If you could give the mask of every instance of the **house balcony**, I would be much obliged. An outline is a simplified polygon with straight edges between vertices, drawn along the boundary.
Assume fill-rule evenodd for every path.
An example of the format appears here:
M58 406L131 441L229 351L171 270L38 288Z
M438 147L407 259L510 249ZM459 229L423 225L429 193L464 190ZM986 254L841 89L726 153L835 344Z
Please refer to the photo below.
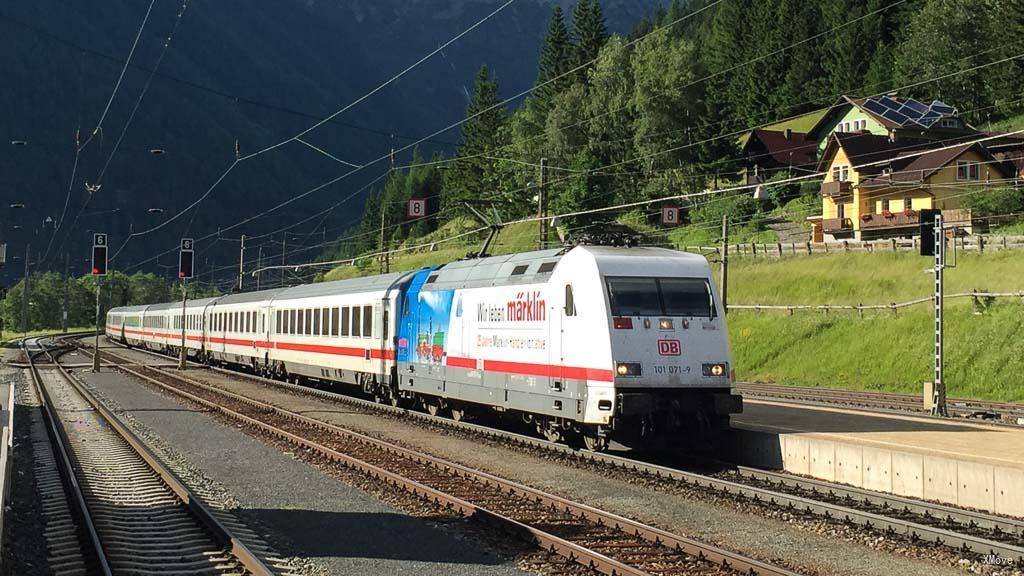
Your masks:
M852 197L853 189L853 184L849 181L831 181L821 183L821 193L824 198L830 198L835 201Z
M872 230L902 228L915 227L919 226L920 218L918 211L910 211L908 212L888 212L879 214L875 213L861 215L860 230Z
M890 231L898 229L915 229L921 226L921 212L917 210L909 210L902 212L885 212L881 214L863 214L860 218L860 228L861 232L882 231ZM972 218L970 210L942 210L942 217L946 225L954 225L970 234L972 230Z
M847 218L822 219L822 229L825 234L832 234L848 232L853 232L853 223L851 219Z

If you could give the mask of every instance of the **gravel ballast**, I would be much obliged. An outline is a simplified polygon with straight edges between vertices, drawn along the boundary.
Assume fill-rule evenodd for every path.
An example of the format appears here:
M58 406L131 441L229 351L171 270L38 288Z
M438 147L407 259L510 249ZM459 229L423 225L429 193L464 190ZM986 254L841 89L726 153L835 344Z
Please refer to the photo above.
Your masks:
M267 444L238 429L221 424L199 410L185 407L121 374L105 371L98 376L83 370L75 373L103 397L114 399L120 409L175 449L209 482L217 483L238 505L237 515L244 519L281 553L292 556L308 567L306 573L343 574L448 574L499 575L522 574L511 560L441 524L404 513L328 475L276 447Z

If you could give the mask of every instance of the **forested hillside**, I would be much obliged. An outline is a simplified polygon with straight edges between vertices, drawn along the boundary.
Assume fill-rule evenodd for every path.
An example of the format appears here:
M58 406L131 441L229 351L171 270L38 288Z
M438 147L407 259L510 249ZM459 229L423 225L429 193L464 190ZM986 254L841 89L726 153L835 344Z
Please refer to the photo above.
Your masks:
M537 213L537 187L542 159L547 163L545 178L549 214L563 214L696 191L735 179L739 164L737 139L751 129L829 106L842 95L873 95L892 91L924 100L940 99L957 107L962 117L980 129L1007 122L1022 111L1021 74L1024 70L1024 0L722 0L678 0L639 21L627 35L608 34L598 0L581 0L567 13L557 6L550 17L533 94L513 112L494 105L510 90L485 67L480 69L456 156L394 172L379 194L367 203L361 226L347 231L323 258L345 258L379 249L380 205L385 206L388 247L468 215L464 200L493 202L505 222ZM800 186L771 191L772 203L759 205L746 194L708 209L696 206L690 215L716 226L724 211L741 220L800 199ZM623 218L622 210L560 219L563 233L584 232L595 224ZM428 198L431 217L410 223L405 220L405 201L410 198ZM654 222L657 206L625 217ZM571 74L565 73L593 59L595 63ZM807 206L821 201L808 196ZM802 190L816 195L813 185Z
M157 1L103 127L82 154L72 183L75 143L88 140L106 105L149 3L137 0L75 1L6 2L0 9L0 78L0 189L2 238L17 255L31 242L33 258L52 271L63 267L59 248L70 226L65 226L45 260L54 224L82 215L70 240L72 271L82 272L91 229L107 231L116 247L130 232L156 225L203 195L237 156L251 153L294 134L356 99L496 9L497 0L438 2L395 0L220 0L213 2ZM551 1L520 0L411 73L309 135L309 142L348 162L362 165L462 117L477 66L489 62L510 91L530 87ZM155 234L129 244L114 266L123 269L174 245L183 234L199 237L254 215L350 169L294 142L233 170L199 207ZM366 171L226 235L260 234L317 213L380 174ZM645 0L618 0L611 5L610 26L624 31L656 2ZM115 155L114 146L172 30L167 53ZM200 266L237 258L237 244L201 245ZM346 210L338 210L321 226L335 229L355 220L365 195L356 195ZM458 134L454 132L425 141L426 151L452 151ZM99 192L89 200L84 183L95 184L109 159ZM143 268L165 274L174 255ZM7 285L23 272L18 264L4 270ZM10 203L25 203L24 210L8 210Z

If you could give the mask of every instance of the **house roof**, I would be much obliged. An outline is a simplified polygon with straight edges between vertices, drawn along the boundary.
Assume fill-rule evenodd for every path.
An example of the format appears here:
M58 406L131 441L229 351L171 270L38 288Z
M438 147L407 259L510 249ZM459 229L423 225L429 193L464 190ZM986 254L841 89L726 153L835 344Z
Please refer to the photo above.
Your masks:
M844 106L854 106L888 130L899 129L931 129L940 118L959 117L956 109L936 99L928 105L911 98L892 96L862 97L843 95L832 105L827 113L809 130L809 134L817 134L832 116L832 112ZM974 129L960 119L964 127L969 130ZM906 115L898 114L900 108ZM897 112L886 111L890 109ZM927 115L922 117L927 111Z
M879 186L886 186L893 183L908 183L923 182L940 170L950 164L965 153L971 150L978 152L989 162L988 168L996 171L999 177L1005 177L1005 166L996 158L981 144L975 142L947 148L941 146L936 150L922 154L911 155L915 152L906 151L899 154L890 162L891 174L879 175L861 180L860 186L864 187Z
M778 163L785 165L815 165L817 158L817 150L818 142L809 138L807 133L758 129L753 131L750 138L744 147L745 151L756 140L760 141L767 151L767 155Z
M836 132L829 136L825 149L818 164L818 171L824 171L831 163L836 152L841 149L845 152L853 167L895 159L901 152L909 152L918 151L922 148L928 146L928 142L909 139L893 141L887 136L873 134L866 131L857 132ZM876 165L858 171L869 174L881 171L884 166Z

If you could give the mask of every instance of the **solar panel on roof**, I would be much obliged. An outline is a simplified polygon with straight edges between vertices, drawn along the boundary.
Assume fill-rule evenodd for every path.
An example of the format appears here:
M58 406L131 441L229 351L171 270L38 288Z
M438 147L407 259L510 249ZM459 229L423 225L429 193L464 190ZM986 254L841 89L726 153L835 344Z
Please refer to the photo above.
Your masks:
M896 110L891 109L886 111L883 115L883 117L901 126L903 126L911 120Z
M938 113L933 111L929 111L918 120L919 123L929 128L941 119L942 115Z
M928 106L916 100L912 99L907 99L904 103L904 107L909 108L917 112L917 116L923 115L930 110ZM908 115L909 116L913 117L916 115Z
M883 114L887 109L887 108L875 100L873 99L868 99L863 105L865 109L879 115Z
M896 110L902 106L901 103L888 96L883 96L878 99L879 103L886 107L890 109Z
M932 110L944 115L949 114L953 114L957 111L955 108L935 99L931 105Z

